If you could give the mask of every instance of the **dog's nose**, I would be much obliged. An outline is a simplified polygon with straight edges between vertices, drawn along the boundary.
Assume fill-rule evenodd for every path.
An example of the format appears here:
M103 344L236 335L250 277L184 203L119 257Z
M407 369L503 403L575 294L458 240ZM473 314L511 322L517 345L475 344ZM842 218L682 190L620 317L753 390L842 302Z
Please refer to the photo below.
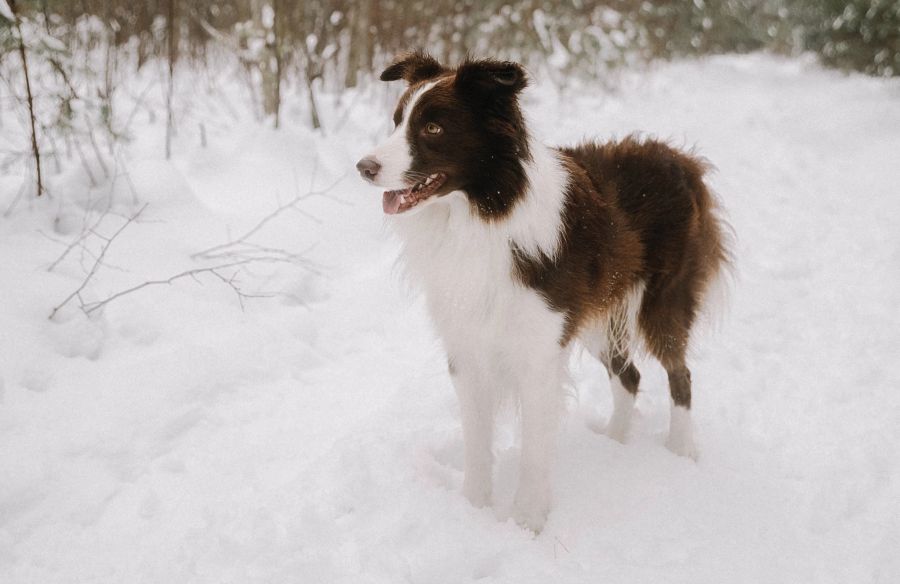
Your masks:
M356 164L356 167L360 174L363 178L370 181L374 179L382 167L373 157L365 157Z

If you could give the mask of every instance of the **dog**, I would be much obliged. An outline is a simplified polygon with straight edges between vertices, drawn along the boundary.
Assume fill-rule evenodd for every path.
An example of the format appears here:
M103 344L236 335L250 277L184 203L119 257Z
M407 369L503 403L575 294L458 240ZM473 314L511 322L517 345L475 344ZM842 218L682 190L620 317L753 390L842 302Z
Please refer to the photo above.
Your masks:
M459 399L464 441L464 495L477 508L492 504L492 431L498 406L508 398L518 403L522 434L519 482L512 515L521 526L540 533L551 507L550 469L558 427L564 410L567 363L574 343L579 342L606 365L615 406L606 431L615 440L625 441L641 376L632 359L639 348L657 359L667 371L672 402L667 447L678 455L696 458L691 419L691 374L686 363L691 331L704 305L711 284L729 263L729 251L716 200L704 182L705 161L655 140L631 137L615 142L550 148L531 137L518 101L529 80L521 64L491 59L468 59L451 69L425 53L417 52L398 57L379 77L384 81L404 80L408 85L392 115L395 128L387 140L356 164L363 180L385 189L382 204L402 242L401 259L412 281L422 286L430 316L447 352L449 373Z

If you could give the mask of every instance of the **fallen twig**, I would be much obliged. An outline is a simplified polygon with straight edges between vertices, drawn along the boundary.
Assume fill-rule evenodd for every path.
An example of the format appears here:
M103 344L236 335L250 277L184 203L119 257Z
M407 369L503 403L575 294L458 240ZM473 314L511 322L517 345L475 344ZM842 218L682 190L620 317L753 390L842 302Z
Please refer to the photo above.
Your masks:
M260 246L247 241L270 222L286 211L291 210L298 212L316 223L321 223L318 219L299 207L298 204L312 197L319 196L332 198L328 193L347 176L343 175L325 188L318 190L312 190L296 196L288 202L281 205L272 212L264 217L255 225L242 235L234 240L205 249L192 255L193 259L209 259L229 257L244 257L255 252L270 252L282 257L282 261L288 261L301 260L296 263L306 263L302 256L305 251L295 254L274 248ZM314 168L313 177L315 177L316 168ZM333 199L341 202L340 199Z
M229 286L235 292L243 311L245 298L256 298L271 297L266 294L248 294L242 291L236 283L237 271L228 278L220 271L230 268L248 264L248 263L260 261L259 259L247 259L213 266L187 270L165 279L146 281L140 284L118 292L102 300L82 304L82 309L85 314L89 315L94 312L101 309L113 301L121 297L151 286L164 285L169 285L178 280L189 277L195 281L200 274L210 274Z
M193 254L191 258L217 261L215 265L192 268L165 278L150 280L115 293L101 300L85 301L83 292L94 278L101 266L109 266L104 262L109 248L116 239L131 223L135 222L146 208L146 204L133 215L125 218L125 222L110 236L105 236L97 231L105 217L113 213L108 207L99 218L91 224L85 223L81 233L70 242L50 238L66 247L62 253L47 267L48 271L52 271L75 249L79 249L94 261L89 268L83 265L86 275L79 286L51 311L49 318L53 319L60 310L76 299L83 314L90 315L100 310L115 300L148 287L171 284L181 279L190 278L199 282L199 275L208 274L230 287L237 297L243 310L245 298L262 298L272 296L268 294L248 294L242 290L237 281L239 270L229 274L225 273L228 269L260 263L287 263L300 266L313 273L319 273L315 265L305 255L315 247L315 243L298 252L259 244L249 240L275 218L289 210L300 212L318 223L317 219L298 207L301 202L315 196L329 197L329 193L345 176L339 178L323 189L312 190L317 170L317 166L312 173L310 190L281 205L236 239ZM92 235L104 241L98 253L86 246L86 239Z
M77 297L81 301L81 293L92 279L101 265L106 254L113 241L133 222L137 219L146 208L147 203L134 214L127 219L112 236L108 237L102 236L93 229L87 231L106 241L102 247L93 264L79 287L63 300L60 304L53 308L48 319L53 319L57 312L69 303L72 299ZM80 302L84 307L84 301Z

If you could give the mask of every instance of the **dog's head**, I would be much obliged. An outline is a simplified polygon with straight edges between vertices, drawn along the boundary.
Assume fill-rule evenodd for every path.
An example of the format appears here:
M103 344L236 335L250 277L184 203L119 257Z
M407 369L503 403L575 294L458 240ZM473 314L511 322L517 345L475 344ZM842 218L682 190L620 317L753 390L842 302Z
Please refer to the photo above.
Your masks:
M524 189L526 181L523 163L529 156L527 134L518 103L518 95L528 82L523 68L515 63L488 59L467 60L455 69L446 67L427 54L418 52L400 57L380 75L383 81L405 80L409 86L400 99L393 115L395 128L391 136L356 165L364 180L388 190L383 195L383 209L386 214L399 214L434 203L447 194L458 190L465 195L476 212L486 219L503 216Z

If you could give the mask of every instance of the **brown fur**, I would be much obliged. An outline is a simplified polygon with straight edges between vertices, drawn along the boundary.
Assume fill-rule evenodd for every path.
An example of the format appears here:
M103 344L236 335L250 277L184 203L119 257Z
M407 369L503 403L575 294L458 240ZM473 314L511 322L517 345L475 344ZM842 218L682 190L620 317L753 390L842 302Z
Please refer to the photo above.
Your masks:
M611 306L620 301L635 284L645 282L645 290L638 316L639 331L649 350L668 370L674 403L690 407L690 374L684 363L689 336L708 285L727 261L727 253L715 212L715 202L702 180L706 167L702 160L657 141L629 137L622 141L603 144L588 143L560 150L572 175L564 211L565 221L561 249L556 258L532 258L514 249L518 274L523 283L540 291L552 308L565 313L567 323L561 343L566 344L587 324L602 317ZM615 354L605 358L611 374L619 375L627 390L636 392L640 377L627 355Z

